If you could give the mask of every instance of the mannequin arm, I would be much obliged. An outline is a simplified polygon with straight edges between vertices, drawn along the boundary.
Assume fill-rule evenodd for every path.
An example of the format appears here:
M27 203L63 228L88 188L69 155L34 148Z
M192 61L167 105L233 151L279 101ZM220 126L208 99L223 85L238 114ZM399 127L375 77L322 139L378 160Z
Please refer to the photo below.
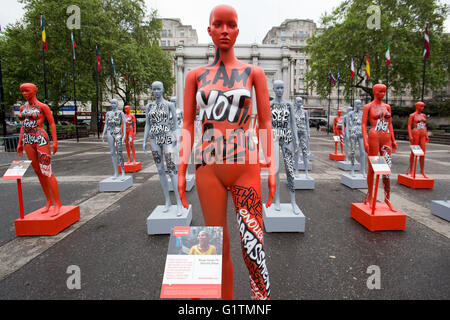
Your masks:
M40 104L40 107L44 114L49 124L53 142L52 145L52 149L54 155L57 151L58 145L57 138L56 127L52 113L49 107L45 104Z
M105 118L104 129L102 135L102 142L104 142L104 136L106 132L108 124L108 118L105 114Z
M410 114L408 121L408 134L410 143L412 144L413 140L411 125L412 125L414 116L414 112L413 114Z
M150 105L149 103L146 107L145 121L144 138L143 145L143 149L144 153L148 153L146 151L146 146L148 135L149 127L148 120L148 116Z
M392 151L395 152L397 151L397 146L393 129L392 121L392 117L390 118L389 119L389 128L391 137L392 147ZM390 105L386 105L386 107L389 113L392 115L392 114L391 110Z
M365 152L368 153L369 153L369 147L367 133L367 124L368 116L370 108L370 105L365 105L363 109L362 122L362 134Z

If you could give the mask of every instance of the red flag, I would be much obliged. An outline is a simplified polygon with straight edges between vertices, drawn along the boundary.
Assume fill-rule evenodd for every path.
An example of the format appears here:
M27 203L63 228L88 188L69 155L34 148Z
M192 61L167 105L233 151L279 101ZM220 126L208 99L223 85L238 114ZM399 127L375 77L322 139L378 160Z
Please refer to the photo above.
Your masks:
M73 61L76 62L76 57L75 50L76 44L73 36L73 32L71 32L72 47L73 55Z
M423 55L424 59L428 59L430 55L430 43L428 31L428 25L426 25L424 37L424 51Z
M100 59L98 48L96 45L96 49L97 63L98 70L100 73L101 68Z
M126 79L127 85L129 82L129 80L128 73L126 73Z
M355 74L355 69L353 59L352 57L351 64L351 78L353 78Z

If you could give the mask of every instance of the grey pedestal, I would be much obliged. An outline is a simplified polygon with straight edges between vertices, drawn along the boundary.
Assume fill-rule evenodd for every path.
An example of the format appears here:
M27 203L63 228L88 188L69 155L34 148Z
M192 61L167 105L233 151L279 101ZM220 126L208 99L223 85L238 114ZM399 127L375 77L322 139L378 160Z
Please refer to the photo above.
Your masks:
M192 189L195 185L195 175L191 174L193 175L187 175L186 178L186 187L185 191L191 191ZM174 191L171 183L170 182L170 176L167 177L169 184L169 191Z
M127 189L133 185L133 180L132 176L125 175L124 177L123 177L119 175L118 177L114 179L114 177L110 177L99 182L99 192L119 192L123 191Z
M353 176L349 173L345 174L341 174L341 183L352 189L361 189L368 188L367 185L367 178L366 178L361 174L356 174Z
M276 212L274 204L267 208L266 207L265 202L263 205L263 218L265 230L268 232L305 232L305 217L300 210L300 214L296 215L293 212L291 203L284 203L280 204L281 210Z
M146 222L147 226L147 230L148 234L170 234L173 227L178 226L189 226L191 222L192 218L192 205L189 205L188 209L183 208L183 212L181 216L177 216L177 206L173 204L167 212L163 212L165 206L159 204L148 217Z
M430 209L431 213L439 217L448 221L450 221L450 201L438 200L432 200L430 205Z
M348 160L344 160L346 161L339 161L338 164L338 168L345 171L351 171L352 167L351 162ZM360 163L356 161L355 160L354 169L356 171L360 170Z
M314 161L314 156L311 152L308 156L308 160L310 161Z
M308 175L308 177L304 174L300 174L294 177L294 188L297 189L314 189L315 185L315 179Z

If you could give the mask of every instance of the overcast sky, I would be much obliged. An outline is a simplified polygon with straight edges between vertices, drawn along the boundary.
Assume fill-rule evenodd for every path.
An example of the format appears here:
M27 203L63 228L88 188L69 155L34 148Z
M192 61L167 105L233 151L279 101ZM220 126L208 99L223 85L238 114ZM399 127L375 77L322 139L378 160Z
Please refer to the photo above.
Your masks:
M218 4L231 4L238 12L240 34L236 42L241 44L254 43L261 43L263 38L270 29L274 26L278 26L286 19L292 18L311 19L317 23L324 12L329 12L340 4L343 0L145 0L147 8L157 9L160 17L169 18L180 18L182 23L186 25L191 25L197 31L198 37L200 43L207 43L211 42L206 30L208 25L209 15L212 8ZM4 28L7 24L20 19L23 14L22 5L15 0L0 0L0 25ZM450 32L450 17L446 17L445 28L446 32ZM450 0L441 0L442 3L450 4Z

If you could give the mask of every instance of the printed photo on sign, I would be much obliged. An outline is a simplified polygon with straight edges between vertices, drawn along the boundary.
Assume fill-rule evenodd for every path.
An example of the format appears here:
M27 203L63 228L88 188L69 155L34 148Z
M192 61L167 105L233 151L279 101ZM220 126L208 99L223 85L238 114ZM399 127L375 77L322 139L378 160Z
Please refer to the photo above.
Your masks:
M423 156L424 154L423 150L421 149L420 145L411 145L411 150L415 156Z
M29 167L32 161L28 160L16 160L18 161L13 161L12 163L5 173L3 177L3 179L21 179Z
M387 162L386 161L385 157L381 156L371 156L370 158L369 156L370 163L373 169L375 174L391 174L391 171L389 166Z
M170 237L160 297L163 298L221 298L221 293L223 231L222 227L174 227Z

